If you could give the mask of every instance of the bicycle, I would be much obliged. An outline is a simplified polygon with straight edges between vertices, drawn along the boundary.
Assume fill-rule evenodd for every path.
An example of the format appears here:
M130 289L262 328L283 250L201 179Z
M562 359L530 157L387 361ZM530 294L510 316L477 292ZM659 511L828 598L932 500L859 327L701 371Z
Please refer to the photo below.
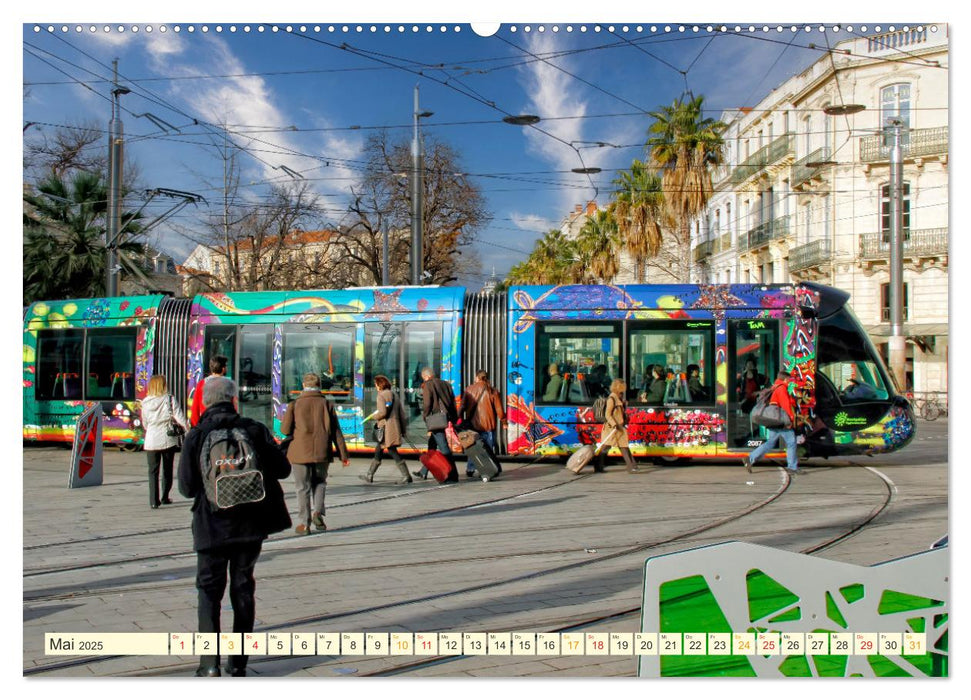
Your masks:
M919 397L913 394L910 394L915 413L925 420L929 421L933 421L943 414L944 416L948 416L948 407L946 393L942 392L929 392Z

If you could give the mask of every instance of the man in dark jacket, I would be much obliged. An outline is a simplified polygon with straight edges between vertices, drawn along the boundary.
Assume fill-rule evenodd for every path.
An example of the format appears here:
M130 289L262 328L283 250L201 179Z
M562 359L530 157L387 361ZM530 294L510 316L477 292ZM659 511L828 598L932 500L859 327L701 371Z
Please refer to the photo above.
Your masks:
M239 416L236 407L237 388L233 381L224 377L208 377L205 383L203 399L206 409L198 426L189 431L184 442L179 469L179 489L183 496L194 499L192 525L194 549L197 553L198 632L220 633L220 608L227 581L227 566L229 571L230 597L234 613L233 633L252 632L255 618L255 586L254 569L264 540L269 534L287 529L291 523L279 481L290 474L290 464L276 445L269 430L259 422ZM255 450L259 469L264 475L265 497L260 501L217 510L208 500L205 490L201 450L206 437L214 429L239 428L246 432ZM196 676L220 676L218 655L201 656ZM244 655L229 656L226 672L234 676L245 676L247 659Z
M329 467L336 448L345 467L350 464L345 442L334 406L322 394L320 377L313 372L303 376L303 390L297 399L289 404L282 422L281 429L285 436L294 436L286 455L292 464L298 500L299 522L295 530L298 535L309 535L311 522L321 531L326 531L326 526L323 517L325 513L325 490Z
M429 367L424 367L421 374L423 379L422 390L423 405L422 412L423 418L427 423L430 416L434 413L444 413L453 425L458 422L458 418L454 393L450 384L436 377L434 371ZM457 478L457 472L451 449L448 443L445 428L428 431L430 450L432 446L446 456L451 464L450 477ZM427 478L428 470L424 467L418 471L412 473L423 478Z

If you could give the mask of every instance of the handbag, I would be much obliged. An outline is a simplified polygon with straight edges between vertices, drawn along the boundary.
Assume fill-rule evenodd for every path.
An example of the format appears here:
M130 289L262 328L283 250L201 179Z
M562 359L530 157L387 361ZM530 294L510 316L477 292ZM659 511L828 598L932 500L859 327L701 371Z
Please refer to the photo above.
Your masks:
M378 444L383 444L384 439L385 435L385 427L374 424L372 431L372 437L374 441Z
M761 392L750 415L752 423L771 429L781 429L788 428L790 423L789 416L781 406L769 403L772 391L772 386Z
M176 438L177 448L181 450L185 433L183 426L176 421L174 415L174 406L172 402L172 398L170 395L170 408L171 414L169 424L166 431L168 436Z
M425 419L427 429L431 432L444 431L448 426L450 421L445 405L445 401L439 391L437 385L433 385L437 404L440 409L428 415Z

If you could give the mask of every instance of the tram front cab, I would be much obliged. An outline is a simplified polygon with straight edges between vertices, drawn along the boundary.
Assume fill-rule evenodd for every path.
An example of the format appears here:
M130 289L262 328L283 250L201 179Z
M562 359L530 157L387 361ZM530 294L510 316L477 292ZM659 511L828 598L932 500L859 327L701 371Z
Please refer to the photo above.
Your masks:
M847 303L849 295L839 290L819 285L812 285L820 294L818 322L815 423L807 441L809 456L830 456L835 454L874 453L900 449L912 439L915 433L914 413L910 404L898 389L880 356Z

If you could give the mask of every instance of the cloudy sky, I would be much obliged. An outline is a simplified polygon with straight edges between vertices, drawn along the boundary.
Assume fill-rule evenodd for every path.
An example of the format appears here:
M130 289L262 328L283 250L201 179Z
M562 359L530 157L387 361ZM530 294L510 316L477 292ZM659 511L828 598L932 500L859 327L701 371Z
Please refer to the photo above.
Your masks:
M494 268L500 276L527 255L537 237L557 226L574 206L594 198L603 204L609 197L615 172L641 157L651 111L687 92L704 95L708 116L758 102L768 91L823 56L818 47L850 37L842 32L761 30L720 33L648 24L504 24L494 36L480 37L466 24L354 24L246 24L229 22L220 24L109 24L34 24L23 24L23 68L25 140L84 123L106 129L110 116L111 62L118 58L119 82L132 91L122 97L127 156L137 164L141 189L163 187L200 194L215 206L222 169L216 146L230 142L241 148L242 182L252 202L266 196L270 184L290 179L287 170L299 173L321 193L327 223L338 224L347 208L349 188L363 175L362 146L374 129L385 128L397 139L410 139L414 86L420 86L422 108L435 113L422 121L425 136L447 142L461 154L460 168L483 190L492 219L475 244L483 270L459 282L476 289ZM157 228L160 246L181 262L193 244L173 228ZM182 210L175 223L183 230L199 229L209 205ZM502 116L526 113L542 117L535 128L506 125ZM571 173L578 167L600 167L604 172L591 176ZM138 206L137 193L125 205Z

